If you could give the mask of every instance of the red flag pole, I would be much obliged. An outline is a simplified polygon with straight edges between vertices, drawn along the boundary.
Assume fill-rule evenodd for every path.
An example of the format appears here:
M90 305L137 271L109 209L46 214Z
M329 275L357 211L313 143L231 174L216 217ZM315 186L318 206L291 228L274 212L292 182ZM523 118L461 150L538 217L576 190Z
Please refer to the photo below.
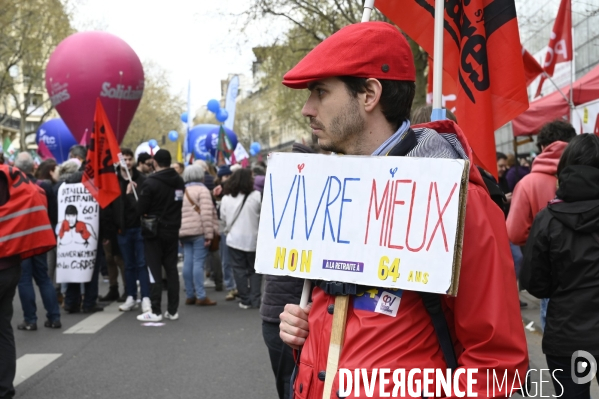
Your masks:
M434 34L433 74L433 96L431 121L443 120L446 119L446 111L442 108L443 66L444 13L444 0L435 0Z

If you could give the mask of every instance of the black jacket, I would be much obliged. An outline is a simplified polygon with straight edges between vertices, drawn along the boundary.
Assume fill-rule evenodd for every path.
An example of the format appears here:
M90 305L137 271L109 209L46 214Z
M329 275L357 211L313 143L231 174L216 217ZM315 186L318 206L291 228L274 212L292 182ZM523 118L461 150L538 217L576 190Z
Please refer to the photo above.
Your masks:
M139 196L138 209L140 215L149 215L156 216L160 218L159 228L161 232L175 233L177 236L181 225L181 215L182 203L184 192L184 183L182 179L173 168L168 168L152 174L147 177L138 193Z
M303 288L303 284L304 280L296 277L283 276L265 275L265 281L264 292L262 297L263 299L260 309L260 314L263 321L278 324L280 321L279 316L283 311L286 304L299 304Z
M521 280L522 286L537 298L550 298L542 346L544 354L570 357L575 350L585 350L597 357L599 352L599 169L587 166L571 166L564 169L559 176L559 188L556 194L558 199L553 201L535 217L524 252L524 258Z
M33 182L42 188L46 194L48 215L53 230L55 230L58 218L58 205L57 198L53 191L52 183L44 180L39 180L30 174L26 174L31 180Z
M121 174L119 169L118 175L119 183L121 190L121 195L110 205L112 209L117 230L123 233L125 229L140 227L140 215L138 209L138 204L133 193L127 194L126 193L128 182ZM139 196L140 189L147 178L135 168L132 168L131 177L136 184L136 190Z

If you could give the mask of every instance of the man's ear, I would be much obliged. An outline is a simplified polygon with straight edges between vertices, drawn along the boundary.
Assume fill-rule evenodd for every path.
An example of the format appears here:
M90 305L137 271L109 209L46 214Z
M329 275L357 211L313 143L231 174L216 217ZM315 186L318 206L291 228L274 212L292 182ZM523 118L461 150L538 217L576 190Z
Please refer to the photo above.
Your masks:
M366 82L366 86L364 96L364 108L366 112L372 112L376 108L379 103L382 92L382 86L379 80L373 78L369 78Z

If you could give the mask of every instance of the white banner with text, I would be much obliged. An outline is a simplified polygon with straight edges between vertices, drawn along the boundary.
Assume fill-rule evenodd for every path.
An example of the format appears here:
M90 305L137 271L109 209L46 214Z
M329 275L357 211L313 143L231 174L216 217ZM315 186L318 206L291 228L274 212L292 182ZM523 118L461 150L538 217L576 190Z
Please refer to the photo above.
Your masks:
M462 160L399 157L371 157L284 153L271 153L269 157L262 204L256 260L256 271L265 274L294 276L300 278L336 281L372 286L440 293L457 294L457 280L459 276L469 162Z

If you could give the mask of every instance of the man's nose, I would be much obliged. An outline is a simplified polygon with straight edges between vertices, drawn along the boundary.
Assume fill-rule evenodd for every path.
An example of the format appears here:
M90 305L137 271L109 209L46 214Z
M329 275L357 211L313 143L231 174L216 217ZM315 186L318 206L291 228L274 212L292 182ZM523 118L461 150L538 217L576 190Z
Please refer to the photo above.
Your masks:
M304 117L316 117L316 111L314 106L313 105L313 101L311 101L311 96L306 102L303 107L301 112Z

